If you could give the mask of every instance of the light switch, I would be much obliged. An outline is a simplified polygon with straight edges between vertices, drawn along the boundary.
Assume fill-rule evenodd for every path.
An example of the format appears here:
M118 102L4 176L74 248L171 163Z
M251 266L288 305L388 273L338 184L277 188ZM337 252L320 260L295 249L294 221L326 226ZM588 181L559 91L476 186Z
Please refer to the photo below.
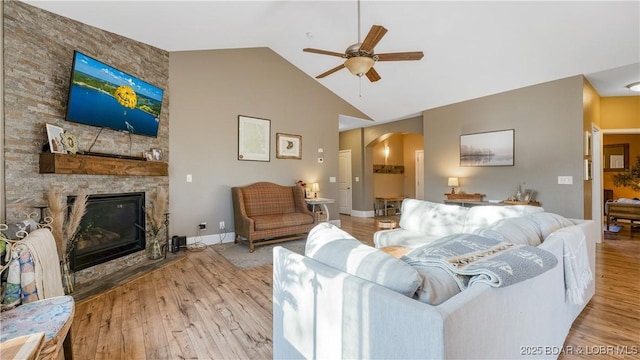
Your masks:
M573 184L573 177L571 176L558 176L558 184L569 185Z
M336 181L336 177L330 177L329 180L330 183L335 183Z
M192 174L187 174L186 177L186 181L188 182L192 182Z
M359 182L359 178L357 175L355 178L355 182Z
M323 148L318 148L318 153L323 153L324 149L323 151Z

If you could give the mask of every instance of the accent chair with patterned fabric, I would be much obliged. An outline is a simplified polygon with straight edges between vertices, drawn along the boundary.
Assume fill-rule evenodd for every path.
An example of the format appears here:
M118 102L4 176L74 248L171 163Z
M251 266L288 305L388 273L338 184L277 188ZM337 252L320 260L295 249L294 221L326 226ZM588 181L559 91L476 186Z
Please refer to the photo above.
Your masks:
M303 189L298 186L284 186L268 182L260 182L245 186L232 188L232 196L234 212L235 242L247 241L250 253L254 251L256 246L276 243L295 239L304 238L317 222L316 216L307 207L304 197Z

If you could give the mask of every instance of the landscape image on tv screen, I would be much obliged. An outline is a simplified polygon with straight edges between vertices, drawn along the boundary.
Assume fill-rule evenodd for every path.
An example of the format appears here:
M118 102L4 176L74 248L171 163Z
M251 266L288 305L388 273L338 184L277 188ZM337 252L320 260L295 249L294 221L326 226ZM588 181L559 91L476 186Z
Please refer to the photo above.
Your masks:
M140 135L156 137L158 131L160 114L162 105L163 90L157 87L76 51L75 50L69 95L66 120L94 126L104 127Z

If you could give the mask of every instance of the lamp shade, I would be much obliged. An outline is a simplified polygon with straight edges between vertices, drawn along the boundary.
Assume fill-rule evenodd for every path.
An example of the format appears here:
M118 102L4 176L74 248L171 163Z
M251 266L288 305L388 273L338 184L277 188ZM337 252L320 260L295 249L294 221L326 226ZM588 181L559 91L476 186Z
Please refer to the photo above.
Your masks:
M456 177L449 177L448 180L448 186L455 187L459 186L459 179Z
M349 58L345 61L344 65L353 75L361 76L367 73L373 66L375 62L372 58L359 56Z
M312 191L315 192L319 192L319 184L317 183L313 183L312 186Z

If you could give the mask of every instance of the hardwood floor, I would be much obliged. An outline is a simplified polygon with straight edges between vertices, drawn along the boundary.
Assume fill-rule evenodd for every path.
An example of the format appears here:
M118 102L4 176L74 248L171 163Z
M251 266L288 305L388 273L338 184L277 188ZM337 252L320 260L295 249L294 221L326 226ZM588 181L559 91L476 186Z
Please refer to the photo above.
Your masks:
M265 359L272 357L272 304L271 300L272 266L268 265L245 270L236 268L209 246L204 251L188 253L186 257L162 268L149 273L95 297L78 302L72 330L74 355L76 359ZM626 225L619 234L607 233L605 242L597 246L596 295L574 324L564 346L576 351L580 346L584 354L561 354L560 359L587 359L599 354L598 359L640 359L640 230L630 234ZM371 243L375 230L374 219L341 216L342 228L360 239ZM625 355L621 346L627 346Z

